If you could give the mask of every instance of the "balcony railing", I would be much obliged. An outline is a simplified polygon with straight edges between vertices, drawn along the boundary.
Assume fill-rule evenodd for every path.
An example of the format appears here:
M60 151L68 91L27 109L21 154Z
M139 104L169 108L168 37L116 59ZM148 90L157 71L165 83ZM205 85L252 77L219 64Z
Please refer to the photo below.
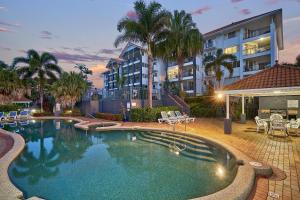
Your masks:
M191 71L186 71L188 72L183 72L182 75L182 77L186 77L193 76L193 72Z
M266 46L260 47L251 48L248 48L243 50L243 55L251 55L259 53L265 52L270 50L270 45Z
M250 38L257 37L257 36L265 34L270 33L270 27L265 27L260 29L254 30L250 30L246 31L244 35L244 39L248 39Z
M265 69L271 66L270 62L265 62L267 63L260 63L256 65L250 65L252 66L248 65L250 66L245 65L244 68L244 72L256 71Z

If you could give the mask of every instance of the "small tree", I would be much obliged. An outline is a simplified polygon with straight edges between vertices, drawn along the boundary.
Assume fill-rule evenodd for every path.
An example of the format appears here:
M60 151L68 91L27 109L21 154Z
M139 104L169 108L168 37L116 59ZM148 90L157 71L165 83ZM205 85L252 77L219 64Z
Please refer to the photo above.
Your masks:
M73 72L69 72L71 73L64 72L61 77L61 79L55 82L52 86L51 90L51 94L55 97L56 101L60 103L63 107L70 107L73 109L76 102L78 102L85 93L88 88L88 84L87 83L80 74Z

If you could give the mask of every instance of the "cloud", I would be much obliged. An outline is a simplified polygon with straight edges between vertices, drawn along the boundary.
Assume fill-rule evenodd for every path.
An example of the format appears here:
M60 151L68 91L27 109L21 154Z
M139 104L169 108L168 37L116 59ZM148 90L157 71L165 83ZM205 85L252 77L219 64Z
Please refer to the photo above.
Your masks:
M6 26L9 27L20 27L21 25L17 23L10 23L2 21L0 21L0 25Z
M92 54L85 53L83 54L73 53L69 53L61 51L54 51L49 53L53 54L58 60L68 63L72 63L85 62L105 62L109 60L109 57L104 56L100 56Z
M0 12L2 10L6 10L6 7L2 6L0 6Z
M296 58L300 53L299 48L300 50L300 36L299 36L293 40L289 42L285 41L285 49L279 52L280 54L280 62L285 62L294 63Z
M107 71L106 66L103 64L97 64L93 66L89 68L89 69L93 71L93 75L89 77L89 80L93 81L94 86L98 88L102 88L103 86L103 77L101 77L101 74L106 71Z
M288 18L283 20L283 23L298 22L300 22L300 16L296 16L298 17L294 17Z
M99 55L97 54L113 54L114 55L121 52L123 50L121 48L115 49L107 49L103 48L105 49L101 49L95 54Z
M40 32L40 38L43 39L50 39L48 40L59 37L55 35L51 32L46 30L44 30Z
M273 5L274 4L276 4L282 2L283 3L287 3L287 1L291 2L295 2L300 3L300 0L265 0L265 3Z
M106 71L107 71L106 66L103 64L98 64L96 65L89 68L89 69L93 71L93 73L102 73Z
M12 32L10 30L6 28L0 27L0 32Z
M0 46L0 49L7 51L11 51L11 48L3 46Z
M245 0L231 0L232 3L238 3L243 1Z
M128 11L126 14L126 18L127 17L131 19L135 20L139 17L138 16L136 12L131 10L132 11Z
M210 10L212 8L208 6L204 6L204 7L199 8L195 10L190 14L194 15L200 15Z
M241 9L239 12L244 15L248 15L252 13L251 12L249 9Z

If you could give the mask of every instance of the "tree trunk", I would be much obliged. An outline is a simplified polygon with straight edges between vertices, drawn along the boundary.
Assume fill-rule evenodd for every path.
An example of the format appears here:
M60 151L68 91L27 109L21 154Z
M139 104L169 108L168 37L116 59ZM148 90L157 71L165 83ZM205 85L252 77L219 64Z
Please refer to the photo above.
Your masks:
M177 60L178 70L178 75L179 89L179 93L180 97L183 91L184 92L183 82L182 80L183 74L182 74L184 62L184 59L179 57Z
M148 43L148 48L147 52L148 58L148 107L150 108L154 107L152 105L152 98L153 82L153 57L151 49L151 45L149 44Z
M43 90L41 84L40 86L40 100L41 112L43 112Z

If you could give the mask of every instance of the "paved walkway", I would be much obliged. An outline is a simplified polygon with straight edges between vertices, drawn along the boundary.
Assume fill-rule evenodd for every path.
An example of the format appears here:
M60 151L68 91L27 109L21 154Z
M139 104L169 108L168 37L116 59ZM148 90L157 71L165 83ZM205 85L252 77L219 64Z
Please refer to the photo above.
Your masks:
M279 138L269 136L263 133L256 133L255 124L252 122L247 122L247 124L243 124L233 123L233 132L230 136L223 133L223 121L216 119L197 119L195 123L190 124L186 127L188 132L193 132L193 133L220 140L234 147L247 155L254 160L259 161L274 166L275 175L268 179L261 177L258 178L256 182L256 186L248 200L275 200L279 199L284 200L300 200L300 137ZM127 122L122 125L130 126L157 127L172 130L173 127L156 123L135 123ZM268 196L268 191L272 191L279 194L279 198L273 198ZM184 125L176 125L176 130L184 131L185 129ZM3 142L0 134L0 143Z

